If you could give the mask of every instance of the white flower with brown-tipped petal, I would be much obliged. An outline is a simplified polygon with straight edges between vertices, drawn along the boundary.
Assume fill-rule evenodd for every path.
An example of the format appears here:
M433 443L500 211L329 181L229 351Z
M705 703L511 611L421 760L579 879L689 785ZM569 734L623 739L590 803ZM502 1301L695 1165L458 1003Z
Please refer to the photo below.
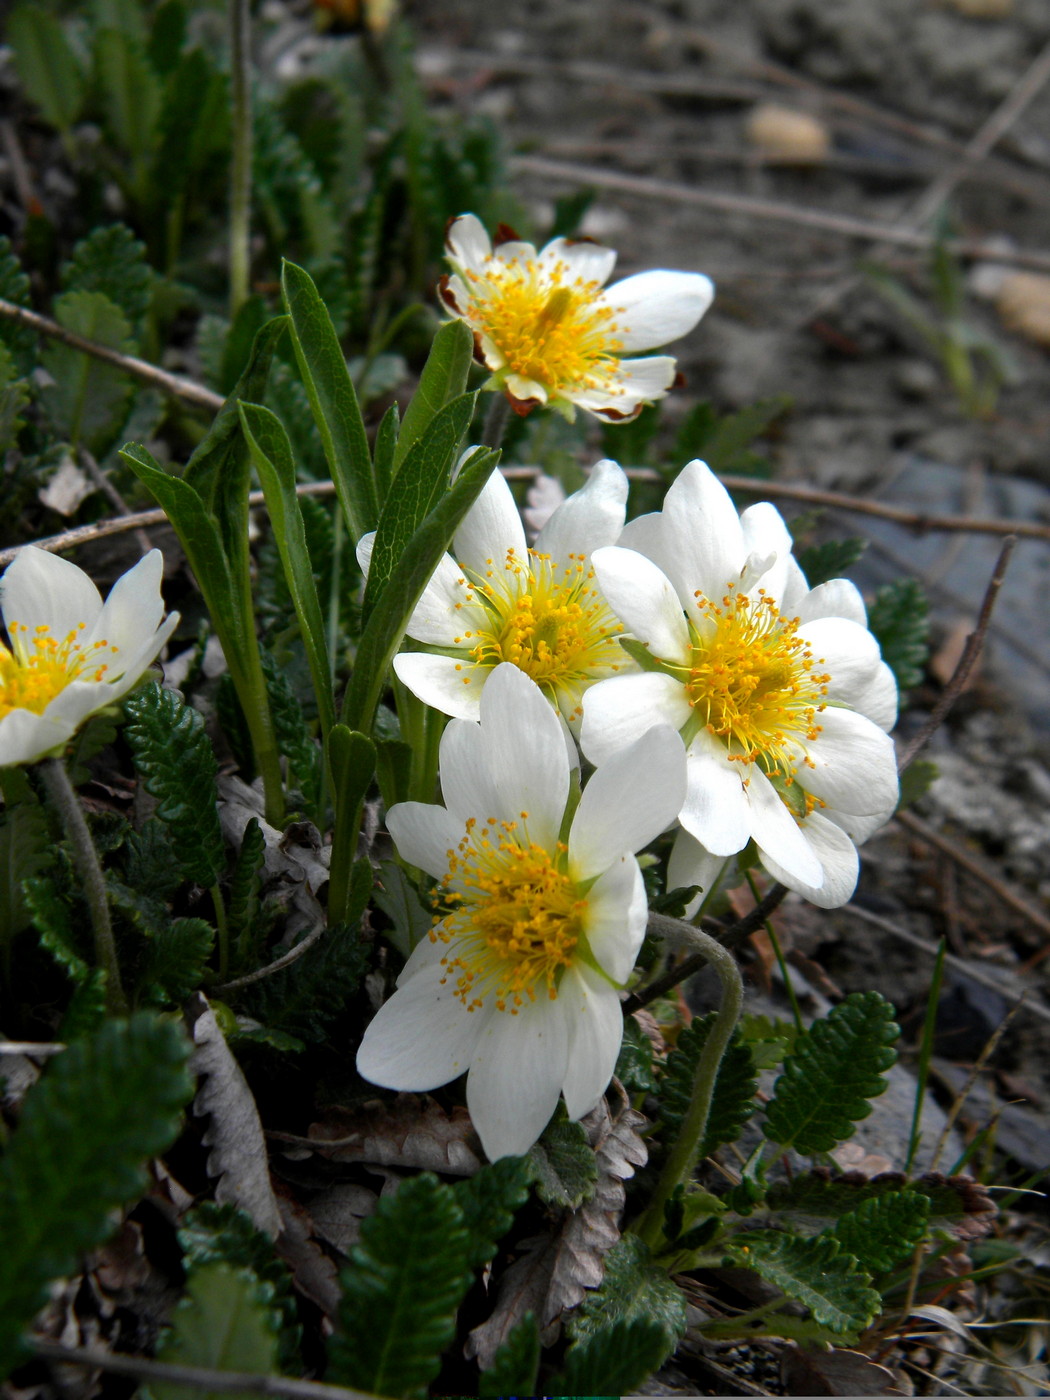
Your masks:
M118 701L137 684L179 622L178 613L165 617L160 588L164 563L160 552L154 549L114 584L105 603L89 576L72 563L31 545L20 550L0 580L0 605L10 645L0 644L0 767L34 762L65 744L91 715Z
M854 585L840 578L810 589L791 551L790 535L776 508L763 502L738 515L729 495L703 462L690 463L668 490L662 511L630 522L616 547L596 551L592 562L607 602L646 651L636 655L647 670L599 682L585 694L581 742L586 757L600 763L655 723L671 723L687 744L688 789L668 876L674 887L696 883L708 889L721 863L754 841L763 864L776 878L825 908L848 901L857 879L857 845L887 820L897 804L898 785L891 729L897 712L897 686L867 625L864 605Z
M402 859L438 879L439 911L431 931L410 954L394 994L367 1027L356 1064L364 1078L391 1089L426 1092L467 1073L466 1096L470 1113L489 1159L525 1152L538 1139L563 1094L570 1118L578 1119L594 1107L611 1079L622 1040L621 991L631 973L647 924L647 901L636 853L673 821L685 791L684 752L680 738L667 726L655 728L593 772L573 812L570 762L556 715L533 682L517 668L506 663L496 669L482 693L480 722L454 720L445 728L439 753L443 806L411 802L395 805L386 820Z
M713 283L702 274L663 270L646 271L605 287L616 260L615 252L589 239L556 238L539 250L501 225L494 246L481 222L471 213L452 220L446 235L447 259L455 271L441 280L440 295L448 311L463 319L474 333L477 358L493 373L487 387L504 392L516 412L523 415L546 404L572 419L576 406L611 422L634 418L644 405L663 397L674 382L675 358L665 355L630 358L636 353L665 345L692 331L713 300Z

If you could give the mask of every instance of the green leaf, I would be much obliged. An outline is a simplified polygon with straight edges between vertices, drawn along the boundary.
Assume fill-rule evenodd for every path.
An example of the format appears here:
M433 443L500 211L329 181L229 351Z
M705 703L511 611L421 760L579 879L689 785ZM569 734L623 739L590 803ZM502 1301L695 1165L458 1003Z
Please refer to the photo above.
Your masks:
M409 542L446 490L459 445L470 423L476 395L462 395L439 410L407 456L392 485L377 526L368 572L362 616L366 623L403 556Z
M62 133L67 133L81 115L84 99L84 80L74 49L67 38L64 27L55 16L37 4L25 4L14 10L7 21L7 40L13 51L16 70L29 99L40 108L45 120Z
M263 653L261 660L279 750L288 766L288 786L298 788L309 815L321 820L317 807L319 799L322 751L303 715L302 707L292 687L290 679L273 653Z
M657 1083L653 1068L653 1044L635 1016L628 1016L624 1022L623 1039L615 1071L615 1075L630 1093L652 1091Z
M575 1345L583 1344L591 1337L615 1323L642 1320L656 1323L664 1329L667 1340L667 1356L671 1353L684 1333L686 1326L685 1300L681 1291L662 1268L652 1262L648 1248L638 1235L624 1234L605 1256L603 1280L598 1289L587 1293L582 1304L569 1321L568 1328Z
M423 901L401 866L392 861L382 861L379 867L379 881L373 896L374 902L393 921L394 929L383 933L406 959L421 939L428 935L433 925L433 913Z
M6 344L0 339L0 454L5 453L12 445L25 423L20 415L30 398L29 382L24 378L20 378L13 354Z
M285 575L294 604L320 715L322 738L326 739L336 717L326 637L325 619L317 592L302 514L296 492L296 469L287 435L280 422L270 410L255 404L240 404L241 419L251 455L262 485Z
M857 1179L856 1175L830 1176L825 1168L797 1176L790 1182L777 1182L768 1187L767 1206L778 1214L800 1217L807 1223L834 1220L856 1210L869 1201L879 1201L888 1195L904 1191L920 1193L928 1202L928 1226L952 1229L966 1224L972 1217L994 1213L994 1206L984 1189L969 1177L946 1177L933 1172L910 1180L901 1172L886 1172L870 1179Z
M386 500L393 475L393 463L399 435L399 412L397 402L390 405L383 417L376 434L374 449L374 474L380 505Z
M162 85L139 44L125 31L113 28L103 30L95 36L94 50L98 87L110 133L132 161L132 188L137 198L142 199L147 195L147 171L162 103Z
M350 1266L341 1274L343 1293L339 1313L339 1330L330 1345L328 1380L385 1396L421 1397L440 1367L442 1353L454 1340L456 1313L473 1277L465 1264L471 1244L453 1190L428 1173L402 1181L395 1196L380 1199L376 1212L362 1223L360 1243L352 1249Z
M145 316L150 304L152 289L152 273L146 258L146 247L125 224L115 224L97 228L75 245L71 259L63 264L60 273L62 286L66 290L100 292L123 311L129 322L135 324Z
M150 943L141 983L147 988L150 1000L179 1005L203 983L215 941L215 929L201 918L173 918L156 929Z
M288 966L245 988L237 996L237 1004L268 1028L278 1030L311 1044L324 1044L333 1025L343 1015L369 967L369 947L361 940L357 925L366 903L371 882L368 862L357 862L367 879L363 898L358 897L357 924L334 924L309 950Z
M736 1141L744 1125L755 1112L754 1094L757 1088L757 1077L749 1047L735 1030L718 1069L700 1155L705 1157L723 1144ZM716 1017L714 1012L697 1018L679 1034L675 1047L667 1058L660 1093L662 1120L672 1131L663 1135L666 1140L679 1128L690 1106L696 1066Z
M178 62L186 36L188 20L187 7L183 0L161 0L153 15L153 20L148 42L148 57L155 70L162 76L166 76Z
M226 76L216 71L214 61L200 48L194 48L180 58L166 78L154 147L152 186L161 213L177 210L195 182L206 183L200 179L211 161L226 165L230 140L230 108ZM179 251L169 247L169 256Z
M566 1356L564 1370L546 1386L554 1396L620 1396L640 1391L645 1380L664 1363L670 1351L667 1332L660 1322L640 1320L620 1321L592 1334L585 1343L571 1349Z
M249 956L257 946L257 929L260 906L261 874L265 858L265 837L258 817L251 817L245 827L241 839L241 845L229 879L226 914L230 940L236 951L238 965L247 965Z
M215 884L225 864L225 849L217 811L217 762L200 713L153 680L125 700L125 712L129 721L124 732L146 790L160 801L155 815L167 825L177 861L188 879L207 888Z
M379 508L366 433L352 382L329 315L308 272L285 260L282 265L282 291L291 321L295 353L350 535L355 542L375 525Z
M897 811L913 805L916 801L927 793L940 774L938 766L934 761L922 759L913 759L906 769L900 773L900 795L897 806Z
M581 1124L568 1120L563 1105L558 1109L539 1140L529 1151L528 1158L533 1170L537 1194L547 1204L574 1210L593 1195L598 1177L596 1156L587 1139L586 1131Z
M109 444L111 437L122 423L132 385L126 373L90 355L60 343L50 343L42 353L41 362L54 381L42 394L54 428L75 446L82 441L94 452ZM104 346L126 352L132 348L131 328L123 311L101 292L69 291L56 299L53 309L54 319L64 328Z
M90 968L78 945L78 941L74 931L71 907L60 891L56 880L38 877L28 877L23 880L23 893L32 923L39 936L40 943L76 986L82 985L89 978Z
M7 949L14 937L32 922L32 913L24 895L23 882L27 879L36 876L47 867L52 858L52 845L46 813L39 803L21 802L5 808L3 824L0 828L0 948Z
M482 1167L474 1176L454 1183L453 1190L462 1213L470 1242L468 1260L470 1267L476 1268L488 1263L495 1255L501 1240L510 1229L516 1212L528 1198L533 1172L528 1157L504 1157L496 1162Z
M141 1013L129 1021L109 1020L93 1037L73 1043L50 1063L41 1081L28 1092L20 1121L0 1162L0 1331L0 1375L6 1376L19 1357L19 1335L45 1300L48 1283L76 1269L78 1256L103 1241L113 1229L112 1210L136 1198L146 1185L145 1160L168 1149L180 1129L182 1110L194 1090L186 1065L190 1045L177 1023Z
M853 993L796 1039L793 1052L784 1060L784 1068L774 1087L774 1096L766 1108L765 1135L769 1140L802 1153L826 1152L852 1135L854 1123L870 1114L869 1100L883 1093L887 1084L883 1075L897 1059L893 1044L899 1036L892 1006L876 992Z
M482 1373L479 1383L480 1397L529 1396L535 1394L540 1358L540 1344L539 1329L534 1314L529 1311L511 1330L506 1340L496 1353L489 1369Z
M826 1234L806 1239L775 1231L757 1231L741 1235L734 1245L738 1261L781 1289L788 1298L801 1302L810 1310L815 1321L837 1333L855 1333L866 1327L881 1310L881 1296L870 1287L868 1275L860 1271L855 1258L840 1251L838 1241Z
M396 476L412 448L423 435L439 412L465 392L474 349L472 332L464 321L456 319L443 324L436 334L417 389L405 414L398 439L391 473Z
M926 1233L930 1201L917 1190L890 1191L879 1197L863 1201L852 1211L842 1216L830 1233L836 1238L842 1251L855 1257L862 1269L874 1274L887 1272L909 1255Z
M928 603L923 586L916 580L903 577L879 589L868 612L868 627L879 642L883 659L893 672L901 691L910 690L921 683L928 654Z
M844 576L850 567L858 561L868 546L868 540L857 537L838 540L829 540L800 551L796 557L811 589L831 579Z
M261 1283L252 1272L219 1261L202 1265L191 1273L184 1297L175 1309L170 1329L157 1353L157 1360L169 1364L200 1367L213 1370L269 1375L276 1371L278 1319L272 1306L272 1287ZM253 1391L222 1392L152 1380L149 1388L156 1400L219 1400L223 1396L237 1400L249 1400Z

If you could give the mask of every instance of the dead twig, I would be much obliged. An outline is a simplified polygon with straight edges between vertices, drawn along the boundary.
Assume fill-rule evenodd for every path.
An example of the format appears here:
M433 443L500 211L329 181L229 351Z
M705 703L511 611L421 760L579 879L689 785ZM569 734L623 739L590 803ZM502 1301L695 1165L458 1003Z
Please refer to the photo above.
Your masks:
M210 989L211 993L222 994L254 983L269 977L295 962L317 943L327 930L325 924L320 924L290 950L279 958L267 965L252 972L217 985Z
M927 1169L931 1173L936 1171L951 1131L980 1074L998 1046L1005 1031L1026 1000L1023 995L1009 1010L987 1041L960 1090L955 1094L936 1144Z

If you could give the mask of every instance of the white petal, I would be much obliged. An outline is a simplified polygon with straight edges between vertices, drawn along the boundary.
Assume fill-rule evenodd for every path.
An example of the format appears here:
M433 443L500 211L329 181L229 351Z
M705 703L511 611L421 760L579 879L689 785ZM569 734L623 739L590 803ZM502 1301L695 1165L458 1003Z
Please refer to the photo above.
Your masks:
M493 257L498 262L510 266L516 264L527 266L536 264L538 260L537 250L533 244L519 239L511 239L497 245L493 250Z
M47 713L39 715L24 709L13 709L0 718L0 768L15 765L33 763L57 747L65 744L72 736L76 726L74 722L68 722Z
M454 538L454 554L461 562L483 577L488 567L502 567L510 550L523 562L528 556L523 524L509 486L497 468L493 473L461 524Z
M386 818L387 827L403 860L439 879L448 874L450 854L464 836L464 823L440 805L415 802L398 803L388 811Z
M494 778L502 800L502 810L495 815L516 821L522 812L528 812L527 827L529 839L551 851L556 844L568 796L569 767L560 719L537 685L522 671L508 662L493 669L481 700L481 728L486 766Z
M48 626L52 636L60 640L83 623L90 629L102 610L101 596L89 576L71 562L33 546L26 546L20 550L0 580L0 603L7 628L15 621L28 627L31 633L38 626Z
M867 815L881 814L888 818L897 804L899 791L893 742L878 726L862 715L830 706L817 717L822 730L817 740L808 746L813 766L800 767L797 778L807 790L839 811Z
M866 627L867 617L863 600L856 586L848 580L839 578L826 581L808 592L806 596L795 610L804 623L823 617L839 617L848 619Z
M798 636L805 641L813 653L816 669L830 673L828 695L831 699L859 709L858 700L873 683L882 664L879 645L867 628L842 617L825 617L806 623L799 629Z
M557 238L548 243L540 252L538 260L541 267L548 276L553 276L556 270L561 282L578 279L584 282L593 282L599 287L603 286L613 271L617 256L615 251L589 239Z
M625 984L631 973L644 938L648 915L647 899L640 869L633 856L624 856L611 865L595 882L588 893L585 930L589 949L601 968L617 987Z
M522 404L546 404L549 396L547 388L537 381L529 379L517 374L509 374L502 385L510 395ZM487 357L486 361L490 368L497 369L502 367L504 362L501 355L498 363L493 359Z
M613 546L597 550L592 557L592 563L602 592L613 611L636 638L646 644L654 657L678 665L687 665L691 655L690 634L679 596L671 582L657 565L635 550Z
M692 742L687 753L687 793L679 818L682 826L713 854L726 857L742 849L751 837L751 825L748 806L742 788L742 765L730 762L722 746L702 732Z
M690 919L710 896L727 864L728 857L713 855L683 828L677 833L668 862L667 875L667 887L669 891L695 885L700 887L701 893L686 907L685 917Z
M583 964L566 970L558 990L559 1001L563 1001L571 1035L567 1073L562 1087L569 1116L573 1120L580 1118L595 1106L612 1078L622 1041L623 1019L618 994Z
M613 421L634 415L641 405L661 398L672 385L676 371L676 361L671 356L654 356L641 359L618 360L600 379L586 386L565 391L565 397L583 409Z
M477 1041L494 1012L485 1008L468 1012L449 986L440 985L443 970L437 962L400 986L368 1025L357 1055L357 1071L368 1081L396 1090L424 1092L449 1082L468 1070Z
M624 279L607 290L601 301L617 310L615 334L623 350L628 352L643 351L667 344L692 331L710 305L714 294L713 282L701 274L661 270L651 270Z
M376 531L370 531L360 537L355 548L356 559L364 577L367 579L376 535Z
M822 867L797 821L764 774L753 765L749 769L749 781L745 792L750 814L752 834L762 856L773 860L799 880L814 888L820 887L823 880Z
M738 580L747 553L738 514L728 493L706 465L698 460L688 464L668 489L662 511L664 544L667 557L679 561L676 574L672 575L684 603L689 606L694 590L699 589L716 602L721 599L729 582Z
M600 681L586 691L583 702L584 712L580 735L581 746L586 757L593 763L600 763L641 736L656 724L668 724L679 731L693 714L682 685L672 677L660 673L640 672Z
M586 484L557 507L538 535L535 545L536 553L549 555L556 562L566 564L570 554L589 555L598 548L616 543L623 528L629 484L626 476L615 462L604 459L596 464Z
M859 712L865 715L885 731L891 730L896 723L899 699L897 683L892 671L885 663L881 663L866 690L857 698L856 707Z
M155 633L146 637L135 652L125 652L113 658L111 668L115 671L119 668L123 673L118 680L109 683L109 693L103 704L113 704L135 687L155 660L180 621L180 614L176 612L169 615Z
M823 871L823 882L819 887L815 887L798 878L791 870L781 865L766 852L762 852L763 865L774 877L821 908L839 907L851 898L857 881L859 863L855 845L844 832L816 811L804 820L802 830Z
M479 723L455 718L446 727L441 737L439 770L442 798L448 810L462 826L470 818L481 819L505 816L497 781L489 766L489 750L486 746Z
M474 214L465 214L453 220L446 231L445 245L451 260L463 268L481 270L486 260L492 253L491 241L481 221Z
M492 1162L504 1156L524 1154L535 1143L556 1108L568 1067L569 1031L564 1011L555 1000L540 997L517 1015L496 1011L488 1020L476 1043L467 1082L467 1106L487 1156Z
M85 632L83 644L88 645L102 638L111 646L118 648L109 664L115 670L120 655L131 657L147 646L159 628L164 612L164 605L160 590L163 574L163 555L155 549L148 552L136 565L117 580L93 626Z
M402 652L394 657L393 666L395 673L411 692L427 704L445 714L464 719L477 719L480 712L480 696L491 671L476 666L465 657L461 662L455 658L418 652Z
M686 793L685 748L677 732L667 725L654 726L632 745L612 755L597 768L585 787L573 820L569 838L569 865L573 878L583 882L607 868L614 857L639 851L676 820Z
M662 526L662 516L660 512L653 512L635 518L627 523L619 539L616 543L646 556L667 572L661 556L663 549Z
M476 601L476 593L468 582L462 567L447 553L442 559L423 592L409 620L407 634L414 639L427 644L447 647L459 645L465 631L476 632L488 619L482 605Z
M755 585L762 587L778 604L783 599L792 547L792 538L782 517L776 507L767 502L760 502L746 509L740 518L746 553L773 558Z

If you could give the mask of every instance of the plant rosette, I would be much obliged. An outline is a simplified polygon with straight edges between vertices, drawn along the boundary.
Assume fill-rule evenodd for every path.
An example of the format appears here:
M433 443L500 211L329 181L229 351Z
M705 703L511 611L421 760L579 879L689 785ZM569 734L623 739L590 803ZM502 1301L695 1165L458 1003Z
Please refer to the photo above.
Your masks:
M622 1040L621 992L631 974L647 925L647 899L635 853L673 822L685 792L684 750L679 736L667 726L655 727L595 770L580 797L557 718L536 685L514 665L502 664L484 688L479 721L452 720L441 737L440 768L444 806L411 802L392 807L386 821L401 858L437 879L435 924L410 955L393 994L370 1023L358 1052L357 1069L369 1081L395 1090L429 1091L467 1072L466 1095L470 1115L489 1159L523 1153L537 1140L563 1095L570 1118L578 1119L595 1106L611 1079Z
M165 617L161 590L163 559L159 550L152 550L114 584L105 602L87 574L71 562L31 545L20 550L0 580L0 605L10 645L0 644L0 767L32 763L62 747L88 718L120 700L137 684L178 625L178 612Z
M589 239L556 238L539 250L500 224L494 244L475 215L467 213L451 221L446 236L447 260L455 271L440 282L440 295L449 313L462 318L474 333L476 358L492 372L486 387L503 393L520 416L547 405L572 420L576 407L615 423L635 418L644 404L663 398L675 380L676 366L673 356L624 357L671 343L693 329L711 304L715 288L709 278L697 273L651 269L604 288L616 261L616 252Z
M638 518L626 527L618 546L595 551L592 562L604 595L635 640L625 643L644 670L599 682L586 694L580 742L586 757L599 764L657 723L670 723L687 745L688 788L668 872L669 888L695 884L709 892L727 860L753 841L764 867L778 880L822 907L838 907L852 895L858 872L857 846L888 820L899 798L894 748L888 733L897 716L897 685L867 625L864 604L854 584L839 578L810 589L791 551L791 537L778 511L770 503L755 504L739 516L728 494L704 462L693 461L668 489L662 511Z
M394 673L424 703L455 718L478 719L483 688L497 666L509 661L534 680L574 734L579 731L584 691L596 681L635 667L617 641L623 627L600 593L590 561L591 551L619 540L624 524L629 481L616 463L604 459L596 464L585 486L558 505L529 549L519 511L507 482L496 470L455 534L452 555L445 554L408 622L407 635L434 651L403 651L394 658ZM364 535L357 549L362 568L367 571L374 535Z

